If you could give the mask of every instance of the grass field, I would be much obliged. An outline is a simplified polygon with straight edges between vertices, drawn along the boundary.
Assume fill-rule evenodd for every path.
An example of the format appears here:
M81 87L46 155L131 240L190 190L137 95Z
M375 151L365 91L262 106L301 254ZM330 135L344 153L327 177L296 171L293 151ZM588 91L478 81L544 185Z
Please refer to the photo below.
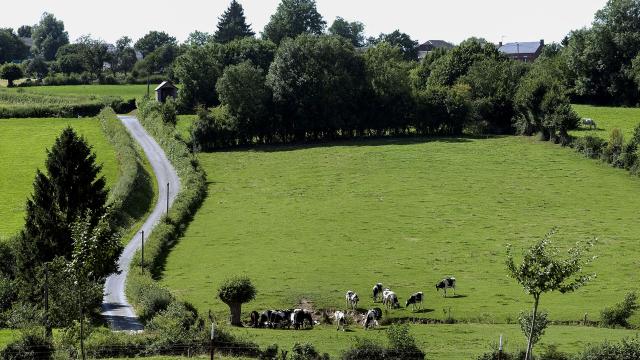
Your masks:
M64 85L62 86L38 86L7 89L7 91L17 92L20 89L26 92L31 93L51 95L70 96L84 96L91 95L98 96L121 97L125 99L135 98L145 96L147 89L147 85ZM152 95L157 84L151 84L150 89Z
M51 148L56 138L66 126L70 125L86 138L93 147L97 155L97 162L103 165L103 173L107 179L108 187L117 179L118 173L117 164L114 151L102 132L99 122L94 119L1 119L0 124L0 191L3 195L0 204L0 216L3 220L0 224L0 238L12 235L22 227L24 220L24 209L25 201L32 191L32 185L36 169L44 169L44 162L46 158L46 149Z
M598 319L600 309L621 300L626 291L638 290L637 258L640 253L637 244L640 227L634 209L640 208L640 180L600 163L585 160L582 156L557 146L521 137L507 137L490 139L380 140L332 144L315 147L263 147L248 151L231 151L199 155L210 179L207 199L168 258L163 282L181 298L192 302L203 314L210 308L221 318L226 318L228 309L215 296L218 285L226 277L242 273L251 277L258 289L258 298L242 310L295 307L302 298L312 302L316 308L344 308L344 293L350 289L360 293L361 309L373 306L369 297L371 286L379 281L397 291L402 303L410 293L422 290L426 293L425 311L414 314L404 309L391 311L388 316L398 318L425 317L443 320L448 309L455 319L477 324L512 323L520 310L530 307L530 300L513 280L507 278L504 263L507 242L521 250L556 225L560 230L554 241L562 247L598 236L598 259L590 270L597 272L598 278L576 294L552 294L542 297L542 306L554 321L576 321L587 313L590 320ZM458 297L443 299L434 289L435 282L448 274L458 278ZM321 343L333 330L311 332L304 337ZM601 330L585 328L581 336L595 340ZM269 340L273 333L266 331L256 335L257 341ZM282 342L292 336L283 331Z
M595 120L597 124L597 130L589 130L583 127L579 130L569 132L575 136L596 135L608 140L611 129L618 128L622 130L626 141L633 133L634 128L640 123L640 108L601 107L588 105L574 105L574 108L581 118L591 118Z
M19 334L18 332L14 330L4 329L0 329L0 349L4 348L6 345L16 338Z

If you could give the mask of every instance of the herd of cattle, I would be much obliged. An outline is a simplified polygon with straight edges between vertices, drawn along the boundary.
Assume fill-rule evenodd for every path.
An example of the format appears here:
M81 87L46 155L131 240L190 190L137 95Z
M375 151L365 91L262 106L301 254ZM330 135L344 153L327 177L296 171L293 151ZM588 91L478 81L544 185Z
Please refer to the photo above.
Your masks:
M261 313L254 311L251 314L251 326L257 328L274 328L289 329L292 327L297 330L307 328L312 328L315 323L312 312L305 309L291 309L287 310L267 310ZM377 283L372 290L372 297L374 304L380 300L386 309L395 309L400 308L400 304L397 294L388 288L384 288L382 283ZM357 318L361 316L361 321L365 330L379 325L378 321L382 319L382 309L376 307L368 310L364 315L357 314ZM455 296L456 280L454 277L446 277L437 283L435 287L438 292L441 288L444 292L444 297L447 297L447 289L452 289ZM412 310L421 309L424 297L423 292L416 292L406 300L405 307L412 306ZM348 322L348 312L337 310L333 315L334 320L338 330L342 328L343 332ZM345 293L346 307L355 312L359 301L358 295L354 292L350 290Z

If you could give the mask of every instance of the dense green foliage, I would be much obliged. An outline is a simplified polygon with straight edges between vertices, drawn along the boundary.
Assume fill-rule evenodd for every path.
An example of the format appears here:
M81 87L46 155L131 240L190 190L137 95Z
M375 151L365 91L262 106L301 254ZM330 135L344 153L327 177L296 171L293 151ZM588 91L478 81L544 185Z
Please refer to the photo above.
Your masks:
M22 78L23 74L22 68L16 64L8 63L0 66L0 78L8 80L8 87L14 87L14 81Z
M408 34L404 33L399 30L396 30L391 33L387 34L381 34L376 38L372 38L368 40L369 44L374 45L384 42L398 48L402 51L404 58L409 61L414 61L418 60L418 52L417 48L418 44L418 41L412 39Z
M20 60L26 59L30 51L27 47L13 31L13 29L7 28L0 28L0 64Z
M251 30L250 25L247 24L242 5L235 0L232 0L229 6L219 19L217 29L213 37L214 41L224 44L239 38L252 37L255 33Z
M354 47L360 47L364 46L364 40L365 42L364 33L364 24L356 21L352 22L347 21L341 17L337 17L332 24L328 29L329 34L343 37L347 39L351 42Z
M617 326L628 327L630 326L629 319L635 312L638 308L637 299L637 294L634 292L629 292L624 297L623 301L611 307L607 307L601 311L600 317L603 325L609 327L613 327Z
M175 38L164 32L160 31L151 31L141 38L135 43L134 48L142 53L145 57L152 53L158 49L164 46L171 45L176 45L177 43Z
M599 344L592 344L583 352L576 357L576 360L608 360L612 359L619 360L631 360L640 358L640 340L637 338L624 339L619 343L606 342Z
M231 311L231 325L242 326L241 317L241 305L255 299L257 292L256 288L248 277L236 277L225 280L218 289L218 298L230 307Z
M59 48L69 43L68 33L65 30L64 23L56 18L53 14L48 13L44 13L41 18L39 23L34 26L32 31L33 49L34 54L41 56L46 60L50 61L54 59Z
M326 26L326 23L318 12L316 6L315 0L282 0L278 6L276 12L272 15L268 24L266 25L262 34L263 38L270 40L275 44L279 44L286 38L294 38L302 34L321 34Z

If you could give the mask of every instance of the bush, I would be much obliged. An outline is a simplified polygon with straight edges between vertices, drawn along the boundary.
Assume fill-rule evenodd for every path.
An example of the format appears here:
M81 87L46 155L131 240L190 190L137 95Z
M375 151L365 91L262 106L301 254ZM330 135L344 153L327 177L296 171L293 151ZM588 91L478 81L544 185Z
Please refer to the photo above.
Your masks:
M132 290L133 292L133 298L137 300L138 305L137 310L141 321L145 322L152 319L155 315L164 310L169 306L174 299L172 294L167 290L151 279L140 282L136 282Z
M299 343L295 343L292 349L291 360L324 360L324 359L328 360L329 358L328 354L320 355L313 345L306 343L301 344Z
M148 344L152 341L153 337L146 334L132 334L121 332L114 332L106 328L101 328L93 331L85 341L85 351L88 358L133 357L147 355ZM76 341L67 348L69 355L73 358L74 354L78 354L79 345Z
M574 141L573 145L576 151L590 158L596 159L601 157L604 149L606 145L606 141L600 138L595 136L588 135L584 137L579 138Z
M536 344L540 339L541 336L544 335L545 330L549 323L548 313L540 310L536 316L536 320L535 327L533 330L533 335L531 339L532 346ZM518 320L519 324L522 331L527 341L529 339L529 335L531 331L531 321L533 316L533 312L523 312L525 311L519 313Z
M158 313L152 320L147 323L147 330L156 334L156 337L151 345L150 350L153 352L163 353L163 349L171 348L174 344L197 344L197 348L193 348L192 351L205 351L205 345L208 339L206 330L204 332L204 321L198 317L198 313L192 305L188 303L178 302L172 302L166 309Z
M342 353L341 360L385 360L385 355L386 349L377 343L370 339L356 338L354 344L352 348Z
M0 353L0 358L4 360L30 360L34 359L43 360L52 358L53 350L53 345L50 340L44 337L44 330L39 328L32 328L24 331L18 339L8 344Z
M633 360L640 359L640 341L637 337L633 339L626 339L617 344L606 342L599 344L589 346L586 350L575 357L575 360Z
M543 353L540 355L539 360L570 360L570 357L566 354L561 352L557 349L557 345L548 345Z
M160 106L160 115L163 122L170 125L175 126L177 122L177 109L175 100L172 98L168 98L165 103Z
M342 360L377 359L383 360L396 359L413 359L417 360L425 358L425 353L416 346L415 339L411 336L408 324L397 324L390 326L387 330L387 336L390 344L388 348L384 348L372 340L356 338L356 342L352 348L342 354Z
M602 310L600 314L602 325L606 327L614 327L618 326L627 327L631 327L628 321L638 308L637 299L637 294L634 292L630 292L625 295L624 300L612 307L608 307Z
M603 151L602 155L602 159L613 166L618 167L623 167L620 159L620 155L622 152L624 141L623 135L620 129L616 128L611 130L609 141Z
M229 112L227 106L219 106L210 111L200 106L197 111L198 118L193 123L191 129L191 140L194 146L197 151L209 151L236 145L237 133L237 128L235 119Z

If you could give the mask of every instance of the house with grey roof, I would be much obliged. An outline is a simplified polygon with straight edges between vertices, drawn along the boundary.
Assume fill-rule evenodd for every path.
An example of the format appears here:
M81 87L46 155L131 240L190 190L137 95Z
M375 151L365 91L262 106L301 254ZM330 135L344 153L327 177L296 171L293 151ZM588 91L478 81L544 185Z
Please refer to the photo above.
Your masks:
M443 40L428 40L417 47L418 55L418 59L423 59L430 52L441 48L446 49L450 49L454 47L454 45L450 43Z
M500 42L498 46L498 51L504 54L512 59L525 62L533 62L538 58L542 51L544 47L544 40L540 40L539 42L524 42L504 43Z

